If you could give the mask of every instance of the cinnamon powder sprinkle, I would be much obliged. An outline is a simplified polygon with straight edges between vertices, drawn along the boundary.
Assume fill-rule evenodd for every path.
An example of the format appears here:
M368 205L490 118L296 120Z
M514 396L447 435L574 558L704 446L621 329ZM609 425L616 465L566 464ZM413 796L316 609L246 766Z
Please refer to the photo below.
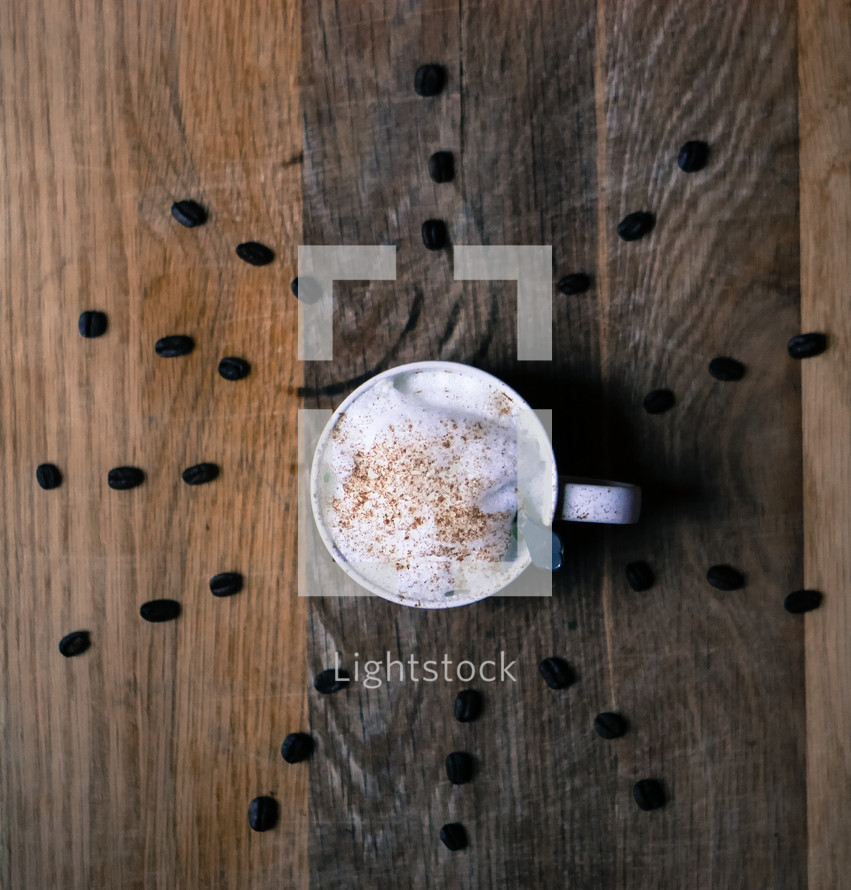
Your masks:
M459 471L459 461L469 442L489 438L494 445L493 433L478 422L463 423L463 432L459 436L457 420L445 420L445 432L436 437L417 435L408 423L409 435L402 441L392 436L379 440L371 449L355 451L352 471L342 482L342 495L333 500L333 512L335 523L354 558L365 550L372 559L384 561L401 571L421 572L426 560L437 558L459 561L472 557L493 562L501 560L507 550L514 510L486 513L478 506L487 492L497 483L489 453L490 476ZM429 586L445 585L445 568L443 574L436 570ZM387 534L375 534L381 529L387 530Z

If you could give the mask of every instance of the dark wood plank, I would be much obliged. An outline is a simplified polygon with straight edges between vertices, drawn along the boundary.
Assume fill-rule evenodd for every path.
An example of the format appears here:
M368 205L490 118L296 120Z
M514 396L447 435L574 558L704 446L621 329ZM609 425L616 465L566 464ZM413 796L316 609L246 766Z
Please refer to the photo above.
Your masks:
M810 890L824 890L844 884L851 868L851 750L848 743L851 718L851 611L848 604L851 515L848 491L850 417L848 409L849 369L846 346L850 321L847 300L849 269L847 237L849 210L848 144L851 137L851 61L848 54L849 20L847 3L799 3L799 33L802 307L801 331L823 331L829 336L829 352L804 363L802 370L804 449L805 586L824 592L823 607L806 617L807 791Z
M320 4L303 53L306 123L304 235L332 244L359 213L352 243L398 243L396 284L338 285L334 362L306 365L307 405L333 405L368 371L415 359L438 358L473 363L501 375L539 407L554 407L560 457L578 472L603 472L597 318L594 298L559 299L555 311L556 362L517 364L514 285L452 282L451 255L427 254L420 241L419 222L436 212L447 220L454 244L553 244L555 280L571 270L595 274L593 33L595 9L586 3L567 11L580 32L566 49L556 4L515 10L474 8L452 19L450 10L399 9L391 16L361 7L360 27L330 27L331 5ZM503 651L517 681L477 685L486 695L486 712L478 724L460 725L451 712L459 682L390 682L370 691L359 685L337 696L310 700L311 723L333 765L311 779L311 885L318 887L348 887L352 874L373 887L393 886L403 868L415 887L546 886L555 874L581 875L581 860L602 863L607 817L602 811L585 812L586 824L571 829L572 854L563 832L575 805L568 788L596 787L599 775L609 771L609 752L590 731L600 692L570 642L595 608L590 593L601 586L601 536L582 529L572 535L580 551L557 584L555 598L535 601L501 598L449 613L416 612L373 599L311 601L311 669L329 666L338 650L351 671L353 659L392 659L498 661ZM536 669L540 658L560 652L574 661L585 683L564 695L547 691ZM422 61L438 61L449 70L448 91L437 99L421 100L412 91L413 70ZM454 789L446 781L443 760L452 749L472 752L479 765L474 784ZM435 188L427 179L425 160L438 147L456 153L456 183ZM467 825L472 849L452 856L437 839L441 824L455 819ZM334 58L370 58L371 47L398 46L389 69L351 62L345 82ZM424 289L424 306L414 330L405 330L419 287ZM584 439L569 435L573 412L590 432ZM516 84L514 64L525 55L532 60ZM333 101L320 108L319 97L333 91ZM555 384L561 387L559 406L551 403ZM588 599L567 592L587 588ZM499 59L511 59L500 74ZM360 155L351 146L369 145ZM362 195L376 196L366 207Z
M450 714L458 683L391 682L310 700L311 724L326 746L328 769L311 777L311 886L394 886L402 875L415 887L605 886L610 887L800 887L805 885L804 720L801 628L781 609L784 592L802 581L798 371L785 356L785 340L798 326L794 11L773 3L742 11L699 8L687 2L641 11L632 4L463 4L459 9L365 3L342 11L329 2L305 10L305 236L321 243L396 243L398 282L337 286L334 361L306 366L306 405L332 407L366 375L404 361L437 357L475 363L503 377L538 407L553 407L557 455L573 473L641 480L647 491L647 515L635 530L567 529L572 559L547 601L498 598L450 613L416 613L373 599L312 601L310 669L371 658L481 660L503 651L517 663L518 681L485 687L487 710L477 724L462 726ZM555 300L553 363L517 363L514 286L452 283L448 256L426 254L419 241L419 222L439 210L457 244L553 244L555 280L567 271L588 271L596 284L586 296ZM412 70L422 61L440 61L449 70L449 90L437 99L421 100L411 93ZM561 654L575 666L579 682L565 694L548 691L536 672L539 659ZM459 180L435 191L425 177L425 158L437 147L458 149ZM637 208L655 211L659 221L649 240L625 246L613 232L622 215ZM480 765L474 784L453 790L443 777L442 760L452 748L471 751ZM678 145L692 136L712 143L712 162L705 172L688 178L675 168ZM672 798L664 811L643 814L632 801L632 784L646 775L661 778ZM620 742L604 743L590 729L595 712L615 708L629 717L633 731ZM705 584L706 567L727 560L745 570L746 590L724 595ZM744 382L725 385L709 377L705 365L716 354L733 354L749 366ZM625 587L623 565L636 557L650 560L660 580L641 596ZM640 408L645 391L665 384L677 392L672 413L652 418ZM472 847L451 856L436 839L442 822L465 822ZM408 324L420 287L425 298L415 326Z
M296 420L295 304L286 296L296 257L299 221L301 139L295 82L300 38L298 4L249 2L236 11L228 2L84 3L11 2L0 9L0 203L0 286L4 323L0 356L0 498L4 511L0 542L2 661L0 697L5 749L0 770L0 886L12 888L143 888L280 887L282 873L293 873L288 886L306 885L306 770L286 767L278 752L284 736L305 720L303 605L295 596L293 571ZM246 820L250 799L272 790L286 807L278 831L255 836ZM265 269L250 269L236 258L233 247L248 237L271 243L279 260ZM182 602L182 617L170 625L149 625L138 616L142 601L169 596ZM205 227L184 230L170 216L172 200L194 196L211 210ZM143 487L121 493L106 488L107 470L119 464L137 464L148 474ZM217 462L223 473L211 486L191 490L180 480L181 469L202 459ZM84 341L77 332L77 315L89 308L105 310L110 323L104 338ZM231 599L214 599L207 580L225 569L245 574L245 590ZM183 359L160 359L154 341L169 333L189 333L196 350ZM92 649L66 661L56 649L60 636L79 627L91 630ZM215 373L219 358L235 353L251 360L252 375L230 384ZM35 466L56 461L66 478L61 489L43 492L35 483Z
M608 535L609 570L602 594L611 701L636 727L620 748L617 770L615 871L622 886L665 888L688 882L691 887L806 886L803 651L800 623L783 610L783 597L801 584L800 368L786 355L785 342L799 326L799 290L794 8L782 3L719 8L687 3L648 6L601 2L597 37L598 167L601 177L598 244L609 273L600 300L605 388L610 401L624 408L623 423L609 428L613 449L617 440L647 491L644 520L624 536ZM629 800L631 783L647 774L663 779L672 800L659 814L640 813ZM625 243L614 234L620 218L635 210L650 210L658 219L653 233L642 241ZM712 148L707 169L687 176L677 168L677 151L687 139L705 139ZM746 589L724 593L707 585L705 571L716 563L729 563L746 574ZM657 573L656 587L635 595L624 584L623 565L636 558L647 559ZM748 369L741 382L718 382L707 373L707 364L717 354L738 358ZM667 414L650 416L640 408L643 394L663 386L676 392L677 405Z

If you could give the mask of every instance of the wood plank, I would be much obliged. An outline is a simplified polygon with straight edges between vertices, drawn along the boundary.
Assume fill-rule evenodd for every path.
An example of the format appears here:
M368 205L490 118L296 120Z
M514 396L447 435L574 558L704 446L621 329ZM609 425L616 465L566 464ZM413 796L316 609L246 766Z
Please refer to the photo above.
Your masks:
M575 473L640 480L648 492L646 518L633 530L568 529L572 559L548 601L497 598L449 613L411 612L371 598L310 602L310 670L373 659L486 659L505 651L520 679L487 687L485 715L463 727L450 714L458 684L390 681L371 691L358 684L336 696L310 698L311 724L325 746L327 770L311 775L311 885L392 887L403 872L412 887L548 886L665 887L805 886L803 630L782 608L783 595L802 582L799 376L783 347L799 324L794 11L779 2L739 11L674 2L650 9L626 3L443 6L365 3L344 11L324 1L305 14L305 238L312 243L397 243L399 280L337 286L334 361L305 367L307 405L330 407L374 371L413 359L442 358L474 363L501 376L539 407L553 407L559 462ZM555 280L569 270L590 272L596 285L585 297L555 300L555 362L517 363L513 286L452 283L449 256L426 254L419 242L419 222L435 213L447 219L454 244L553 244ZM425 60L445 64L450 78L444 95L424 101L411 94L411 73ZM554 694L539 680L537 662L555 653L574 664L579 682L565 694ZM660 220L649 240L626 246L613 233L622 214L650 208ZM662 779L672 799L661 813L641 813L632 801L632 783L648 774ZM480 768L473 784L452 790L443 777L442 760L452 748L473 752ZM694 136L712 143L712 163L703 173L688 178L675 168L678 145ZM457 184L436 190L425 177L424 161L435 147L457 150ZM595 713L614 707L627 715L633 731L620 742L605 744L589 728ZM706 567L727 560L746 571L746 590L722 594L705 584ZM624 585L623 566L635 557L649 559L659 579L655 589L637 596ZM738 385L713 381L705 366L719 352L745 360L748 376ZM436 838L442 822L464 821L472 842L464 854L449 855ZM677 391L672 413L652 418L640 408L645 391L665 384Z
M336 286L334 361L306 364L307 405L331 407L367 373L417 358L472 362L504 377L535 403L547 408L552 387L569 365L573 384L564 397L593 415L598 374L594 304L558 302L556 333L578 329L579 351L552 364L515 362L516 296L510 283L454 283L451 250L430 254L422 246L419 224L431 215L446 219L453 244L553 243L559 277L566 272L589 270L594 257L593 45L583 36L565 53L555 4L524 9L508 5L467 9L369 5L335 19L335 5L322 2L305 22L306 43L302 51L306 142L304 202L304 235L315 243L397 243L397 282ZM585 725L575 736L563 737L564 706L586 721L591 683L576 704L547 690L536 671L539 659L566 646L558 632L579 619L580 605L562 615L561 599L541 600L502 598L448 613L401 609L376 598L310 601L310 669L330 667L336 651L351 670L357 652L362 676L367 659L442 660L481 662L505 654L517 680L483 684L487 709L479 722L462 726L452 715L459 682L385 682L380 689L353 688L334 696L310 698L311 725L324 745L328 768L311 776L311 886L350 887L353 873L365 887L394 887L403 872L411 887L545 886L561 870L577 871L561 834L573 803L558 782L566 767L579 783L578 758L595 770L605 754ZM601 544L588 534L583 552L557 586L560 595L581 576L592 590L599 586ZM420 99L412 90L414 69L422 62L438 62L448 69L447 91L433 99ZM505 89L488 69L505 53L514 63L524 52L536 59L524 88ZM454 789L446 781L443 760L452 749L469 750L479 762L475 783ZM438 187L427 178L426 159L436 149L452 150L456 160L456 180ZM470 851L453 857L437 839L441 824L457 819L465 823L472 839ZM593 29L594 5L576 4L567 16ZM512 137L527 127L528 115L542 126L542 144ZM589 459L597 443L592 435L585 443L572 440L566 451ZM597 849L603 819L592 813L585 842ZM548 192L548 185L566 178L572 188ZM548 117L547 108L556 104L561 114Z
M847 2L799 3L800 156L801 176L802 331L821 331L829 335L829 352L805 362L802 368L806 587L824 592L823 607L806 617L807 770L810 890L824 890L843 885L851 868L851 744L851 609L847 592L851 575L851 502L847 492L851 414L848 407L849 373L847 350L851 320L847 302L848 265L847 234L851 200L848 147L851 136L851 65L847 52L851 31Z
M796 888L805 886L804 694L801 623L783 610L783 597L802 582L799 367L786 354L785 343L799 326L795 40L794 7L783 2L709 7L687 2L647 6L615 1L598 4L598 153L601 184L599 247L609 275L600 294L604 379L608 399L621 412L609 426L610 441L624 460L622 474L641 478L647 496L642 522L625 535L608 534L609 572L602 592L611 702L636 725L619 750L615 818L621 838L613 849L618 885L641 888L762 886ZM672 799L662 813L640 813L628 800L631 782L648 775L662 779ZM619 219L638 209L654 212L657 226L647 238L627 244L615 235ZM711 145L706 169L686 176L677 167L678 149L687 139L703 139ZM747 577L745 589L723 593L706 584L706 569L716 563L734 565ZM655 570L658 584L645 594L633 594L624 584L623 565L645 558ZM748 368L741 382L719 382L706 373L709 361L718 354L740 359ZM651 417L640 406L645 392L664 387L676 393L672 411Z
M296 399L295 308L288 294L300 232L300 126L296 87L300 22L299 3L201 3L185 0L132 4L86 1L61 9L43 2L3 4L0 64L3 234L0 241L5 347L2 351L0 494L7 514L0 537L3 579L2 718L7 749L0 771L4 804L0 832L0 884L6 887L278 887L283 872L299 887L306 877L306 771L284 765L278 750L285 734L305 723L303 605L294 595ZM276 832L253 834L246 823L250 799L272 791L283 805L283 821ZM142 601L169 596L182 602L182 617L171 625L149 625L138 616ZM170 217L171 202L186 197L198 198L211 212L204 227L184 230ZM235 258L235 245L250 238L271 244L279 256L267 269L252 269ZM106 488L107 470L119 464L137 465L147 472L144 486L124 493ZM192 334L197 348L185 359L160 359L153 342L171 332ZM104 338L84 341L77 332L77 315L86 308L106 311L110 325ZM208 578L228 569L244 573L245 590L228 600L211 597ZM60 636L79 627L91 631L92 649L67 661L56 650ZM201 460L221 465L221 477L208 487L188 488L180 471ZM247 380L229 384L215 370L225 354L244 355L253 365ZM53 492L37 487L34 467L44 460L60 465L65 483Z

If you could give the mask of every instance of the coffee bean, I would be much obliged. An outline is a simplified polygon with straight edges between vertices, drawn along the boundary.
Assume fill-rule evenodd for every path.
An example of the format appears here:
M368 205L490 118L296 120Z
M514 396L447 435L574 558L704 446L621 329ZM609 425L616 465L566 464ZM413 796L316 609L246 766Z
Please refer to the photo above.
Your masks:
M594 729L601 738L608 740L612 740L623 736L626 732L628 727L625 719L619 714L612 712L605 712L597 715L594 719Z
M276 799L266 796L259 796L252 800L250 804L248 817L250 826L254 831L261 832L274 828L277 823L279 808Z
M61 654L66 657L71 657L79 655L85 652L91 645L89 631L74 631L64 636L60 641L58 647Z
M625 241L633 241L641 238L648 234L653 228L655 224L655 219L652 213L641 211L628 214L618 225L617 230L618 235Z
M85 338L94 338L102 336L106 332L107 326L107 316L102 311L97 311L89 310L82 313L78 320L78 329L81 336Z
M678 166L683 172L690 173L699 171L705 167L709 156L709 146L706 142L697 140L690 140L683 144L678 153Z
M466 831L464 827L461 823L449 823L442 826L440 830L440 839L449 850L454 852L465 848L469 845Z
M716 379L723 381L737 381L742 379L745 373L745 366L740 362L732 358L726 357L715 357L709 364L708 368L710 375Z
M445 764L447 776L450 782L455 785L465 784L471 780L473 775L474 763L473 759L468 753L462 752L453 752L446 756Z
M323 694L332 694L348 687L349 680L349 675L347 671L343 669L334 669L330 668L321 672L315 676L313 683L315 690Z
M218 366L218 373L225 379L231 381L237 381L246 377L250 372L250 364L245 360L241 358L232 356L228 356L221 359Z
M629 586L634 590L638 592L644 591L650 589L656 580L650 567L644 562L637 561L631 563L626 566L626 576Z
M802 589L789 594L784 601L784 606L787 611L793 614L801 614L815 609L819 607L823 598L821 592L814 590L810 590Z
M311 276L301 276L292 280L290 286L292 293L303 303L310 305L318 303L322 296L322 287L319 281L315 278Z
M245 242L238 245L236 249L236 253L239 258L254 266L264 266L272 262L275 256L273 251L269 247L257 242Z
M126 466L109 469L107 483L110 488L116 490L126 490L134 488L142 484L145 478L144 472L140 468Z
M183 481L187 484L192 486L204 484L215 480L219 474L219 470L218 466L212 463L199 463L199 464L191 466L184 470L182 474Z
M454 180L454 157L452 153L447 151L438 151L431 155L428 161L428 170L430 178L437 183L445 183Z
M634 785L633 794L636 802L640 809L648 811L663 807L666 801L666 796L664 790L658 781L651 779L642 779Z
M155 350L158 355L162 357L179 357L191 353L194 348L194 341L190 336L184 335L172 335L161 338L155 343Z
M722 591L730 591L739 589L745 586L745 579L742 573L728 565L713 565L707 571L706 578L710 585Z
M569 686L573 681L573 674L571 669L567 663L562 659L557 657L548 657L541 662L539 666L539 671L550 689L563 689Z
M443 89L445 82L445 71L441 66L433 64L420 65L415 74L414 83L415 92L422 97L430 97L439 94Z
M827 348L827 339L826 335L816 332L801 334L792 337L788 342L787 347L789 355L793 358L798 359L810 358L818 355L824 352Z
M649 392L644 398L643 405L648 414L661 414L671 409L675 403L675 397L673 392L667 389L660 389Z
M422 223L422 236L423 242L427 249L434 251L442 249L445 245L447 240L447 233L445 223L441 220L433 219L429 219Z
M564 276L558 281L556 286L558 291L562 294L568 296L577 295L585 292L590 288L591 280L589 276L583 273L571 273Z
M293 764L306 760L311 755L314 745L313 740L309 734L300 733L292 733L287 736L282 744L281 751L282 758L288 763Z
M171 213L175 220L182 225L189 228L201 225L206 221L207 217L206 210L199 204L192 200L184 200L173 203L171 209Z
M38 483L42 489L49 490L57 488L62 484L62 474L58 467L51 463L45 463L39 465L36 469L36 478Z
M455 718L460 722L470 722L476 719L480 715L482 708L482 696L479 691L472 689L469 689L460 691L455 699L454 712Z
M243 587L243 576L239 573L231 572L217 574L210 579L209 586L212 593L215 597L223 597L233 595L241 591Z
M163 622L175 619L181 614L181 606L179 602L169 599L159 599L146 602L140 608L140 614L143 619L149 622L156 623Z

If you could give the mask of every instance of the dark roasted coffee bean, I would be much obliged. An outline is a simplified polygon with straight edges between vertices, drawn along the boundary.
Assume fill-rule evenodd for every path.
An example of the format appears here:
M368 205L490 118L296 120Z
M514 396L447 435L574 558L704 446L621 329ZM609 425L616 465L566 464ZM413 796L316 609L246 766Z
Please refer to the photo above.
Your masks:
M126 490L134 488L141 485L145 478L144 472L140 468L126 466L109 469L107 482L109 487L115 490Z
M442 249L445 245L447 240L447 233L445 223L441 220L433 219L429 219L422 223L422 237L424 245L430 250L434 251Z
M716 379L723 381L737 381L742 379L745 373L745 366L740 362L735 359L727 357L715 357L709 364L708 368L710 375Z
M190 336L184 335L172 335L161 338L157 341L155 345L156 354L162 357L177 357L186 355L192 352L194 345L194 341Z
M184 226L189 228L201 225L206 221L207 217L206 210L199 204L192 200L184 200L173 203L171 210L172 215L177 222Z
M277 802L274 798L266 796L259 796L251 801L248 815L250 827L255 831L260 832L266 831L274 828L277 823L279 807Z
M292 733L287 736L282 744L281 751L282 758L287 762L293 764L303 761L311 755L314 745L313 740L309 734L300 733Z
M422 97L430 97L439 94L443 89L445 82L445 71L441 66L433 64L420 65L415 74L414 83L415 92Z
M85 652L91 645L89 631L75 631L66 635L60 640L58 648L61 654L66 657L71 657L79 655Z
M653 228L655 224L655 219L652 213L641 211L628 214L618 225L617 230L619 236L625 241L632 241L640 239L649 233Z
M199 485L211 482L216 479L219 474L219 470L218 466L212 463L202 463L188 467L183 471L182 476L184 482L189 485Z
M245 360L241 358L232 356L227 356L220 360L218 367L218 373L225 379L231 381L237 381L246 377L250 372L250 364Z
M797 335L789 340L787 346L788 352L791 357L797 359L802 359L816 356L824 352L827 348L827 338L825 334L815 332Z
M240 573L232 572L218 573L210 579L209 586L213 595L217 597L223 597L232 595L241 591L243 587L243 577Z
M650 414L658 414L663 413L671 409L675 403L675 397L673 392L667 389L661 389L652 391L645 396L643 402L644 409Z
M56 465L49 463L39 464L36 470L36 478L38 483L42 489L49 490L57 488L62 484L62 473Z
M597 715L594 719L594 729L601 738L608 740L612 740L623 736L627 730L627 722L621 715L613 712L605 712Z
M705 167L709 156L709 146L706 142L697 140L690 140L682 145L678 154L678 166L683 172L690 173L699 171Z
M347 671L342 669L329 668L316 675L313 682L314 688L319 692L323 694L329 694L334 693L346 688L349 683L349 675Z
M107 326L107 316L102 311L97 311L89 310L82 313L78 320L78 329L81 336L85 338L94 338L102 336L106 332Z
M450 782L455 785L459 785L464 784L470 781L473 775L473 770L474 764L473 759L468 753L462 752L453 752L446 756L445 764L447 776Z
M472 689L468 689L460 691L456 698L454 706L454 714L456 719L460 722L470 722L476 719L480 715L482 708L482 696L479 691Z
M440 839L447 848L451 851L457 851L466 848L468 844L467 832L461 823L449 823L442 826L440 830Z
M292 280L290 285L292 293L303 303L311 305L319 302L322 296L322 287L319 281L312 276L301 276Z
M236 253L239 258L252 265L257 266L263 266L272 262L274 258L274 253L269 247L257 242L245 242L238 245L236 249Z
M552 689L562 689L567 687L573 682L573 675L569 666L563 659L556 657L548 657L541 662L539 666L539 670L547 685Z
M647 563L638 561L627 564L625 572L628 584L634 590L639 592L647 590L653 586L655 579L653 572Z
M577 295L585 292L590 288L591 280L589 276L583 273L571 273L564 276L558 281L556 286L558 291L565 296Z
M445 183L454 180L454 157L452 153L447 151L438 151L431 155L428 161L428 170L430 178L437 183Z
M664 806L666 799L664 790L658 781L651 779L642 779L634 785L633 794L636 802L640 809L647 811L657 809Z
M787 611L793 614L801 614L815 609L819 607L823 598L821 592L814 590L810 590L802 589L789 594L785 599L784 606Z
M745 579L742 573L728 565L714 565L707 570L706 577L709 584L718 589L724 591L730 591L742 588L745 584Z
M175 619L181 614L181 606L179 602L169 599L159 599L146 602L140 608L140 615L146 621L154 623L163 622Z

